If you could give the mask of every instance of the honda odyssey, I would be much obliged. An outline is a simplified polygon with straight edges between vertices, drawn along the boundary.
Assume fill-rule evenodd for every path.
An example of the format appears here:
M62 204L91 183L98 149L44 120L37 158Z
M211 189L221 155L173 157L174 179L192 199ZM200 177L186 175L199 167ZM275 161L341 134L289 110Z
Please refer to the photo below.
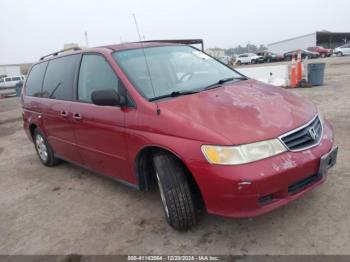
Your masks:
M21 95L23 111L24 128L29 139L33 142L40 161L47 166L53 166L65 160L114 179L139 190L149 190L153 184L158 186L167 222L175 229L187 229L197 224L199 207L211 214L232 218L252 217L266 213L297 199L325 181L328 169L336 163L337 147L333 147L333 131L331 125L322 118L314 104L303 98L285 90L246 77L196 48L184 44L157 42L138 42L93 48L65 50L45 56L32 66Z

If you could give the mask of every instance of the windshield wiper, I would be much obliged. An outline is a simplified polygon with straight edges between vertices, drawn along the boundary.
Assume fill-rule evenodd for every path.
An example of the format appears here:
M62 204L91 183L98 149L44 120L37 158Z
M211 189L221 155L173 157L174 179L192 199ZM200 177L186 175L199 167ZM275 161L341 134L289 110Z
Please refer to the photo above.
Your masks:
M248 78L241 76L243 77L233 77L221 79L214 83L210 85L205 87L204 89L203 87L203 90L207 90L219 87L223 84L230 81L237 80L247 80Z
M165 98L172 97L176 97L184 95L188 95L197 93L200 91L174 91L168 94L163 95L155 97L149 99L149 101L153 101Z

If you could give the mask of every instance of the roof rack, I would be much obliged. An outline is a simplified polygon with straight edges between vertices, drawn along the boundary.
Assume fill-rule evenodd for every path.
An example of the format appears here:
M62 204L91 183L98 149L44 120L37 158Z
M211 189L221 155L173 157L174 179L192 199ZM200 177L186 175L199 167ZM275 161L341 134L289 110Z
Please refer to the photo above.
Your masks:
M173 43L177 43L189 45L196 44L200 44L201 46L202 51L204 51L204 43L203 39L169 39L167 40L155 40L139 41L142 42L156 42Z
M40 58L39 61L40 61L50 56L56 56L61 53L73 50L74 51L82 50L82 48L78 47L74 47L65 49L52 53L51 53Z

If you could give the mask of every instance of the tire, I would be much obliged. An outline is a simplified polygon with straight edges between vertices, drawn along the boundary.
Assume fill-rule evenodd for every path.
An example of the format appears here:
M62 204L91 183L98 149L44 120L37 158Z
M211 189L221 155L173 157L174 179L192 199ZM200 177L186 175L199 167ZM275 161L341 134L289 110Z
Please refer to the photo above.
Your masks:
M326 56L325 52L324 54L323 52L321 55L321 58L325 58Z
M175 156L161 152L154 155L153 160L154 168L157 181L163 205L165 216L169 225L177 230L187 230L194 226L197 222L196 213L193 197L186 176L186 172L183 166Z
M256 62L253 58L251 61L251 64L255 64Z
M338 52L337 55L337 56L341 56L339 57L343 56L343 53L342 52Z
M38 156L41 162L46 166L54 166L58 164L59 164L60 160L54 156L54 152L53 152L52 148L43 134L37 127L34 131L33 136L34 145Z
M236 63L237 65L241 65L241 61L239 59Z

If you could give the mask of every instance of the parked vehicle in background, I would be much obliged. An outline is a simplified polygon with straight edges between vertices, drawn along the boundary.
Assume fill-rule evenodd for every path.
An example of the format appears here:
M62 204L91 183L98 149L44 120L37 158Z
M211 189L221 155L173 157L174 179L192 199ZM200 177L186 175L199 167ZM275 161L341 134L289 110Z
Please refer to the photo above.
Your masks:
M346 45L341 46L334 49L334 54L339 55L337 56L350 55L350 44L346 44Z
M237 65L246 64L252 64L264 62L264 58L253 53L245 53L237 56L235 64L236 63Z
M20 82L25 80L25 77L23 76L5 76L7 77L0 78L0 88L4 89L7 88L13 88Z
M309 47L308 46L307 51L315 52L319 53L321 57L328 57L332 55L333 54L333 50L332 49L328 49L321 46L317 46L313 47Z
M153 186L158 186L166 220L174 228L180 230L189 229L197 223L199 208L211 214L234 218L252 217L264 214L295 200L325 181L327 170L336 163L337 147L333 148L333 130L330 124L319 115L317 108L313 103L281 88L268 85L246 77L195 48L174 43L142 42L58 52L42 58L32 66L21 96L24 130L35 147L39 160L46 166L54 166L63 159L109 177L140 190L148 190Z
M229 56L226 56L218 58L218 60L227 65L229 65L231 60L231 57Z
M303 50L302 48L301 53L301 58L303 59L307 58L309 59L316 58L320 57L320 53L316 52L309 51L307 50ZM284 53L284 60L287 61L292 60L292 57L293 55L296 60L297 58L298 50L294 50L289 52Z
M282 61L284 60L284 56L283 55L279 55L271 52L265 51L263 52L258 52L257 55L262 57L264 58L264 62L277 62Z

